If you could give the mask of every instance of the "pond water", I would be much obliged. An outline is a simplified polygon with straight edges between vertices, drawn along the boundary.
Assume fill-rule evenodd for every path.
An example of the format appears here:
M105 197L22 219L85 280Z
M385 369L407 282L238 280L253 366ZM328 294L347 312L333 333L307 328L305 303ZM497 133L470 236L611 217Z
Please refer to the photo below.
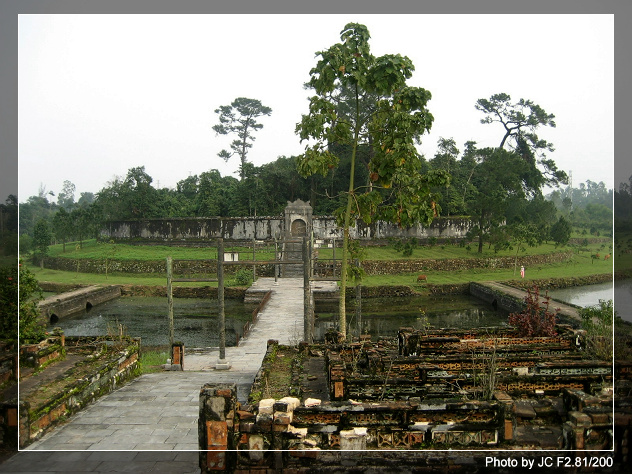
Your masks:
M550 296L560 301L584 307L598 305L600 300L614 300L614 307L616 314L624 320L632 323L632 279L614 281L614 284L609 282L605 283L573 288L561 289L549 292Z
M128 335L141 338L141 344L145 346L169 345L168 307L167 298L151 297L122 297L93 307L88 311L60 319L48 328L61 327L67 336L91 336L106 335L120 324L124 326ZM185 347L217 347L219 343L219 312L217 300L194 298L189 299L177 298L174 302L174 340L184 342ZM239 337L242 337L244 324L251 319L251 315L256 306L233 300L225 300L226 326L226 346L235 346Z
M399 327L408 326L421 329L426 325L437 327L476 327L497 325L506 323L508 314L501 310L496 311L488 304L471 297L458 295L435 298L409 297L364 299L362 305L363 312L359 327L353 302L347 304L348 313L347 320L352 334L370 334L374 336L395 335ZM122 297L93 307L88 311L61 319L49 328L61 327L67 336L89 336L106 335L122 324L129 336L140 337L144 346L168 345L167 298L149 297ZM183 341L186 347L217 347L219 343L218 301L197 298L185 299L176 298L174 302L174 340ZM225 300L226 328L226 344L233 347L243 335L243 326L249 320L256 305L247 304L234 300ZM315 335L317 340L323 340L326 331L337 326L337 304L319 304L316 308Z
M468 328L506 325L509 313L500 309L496 310L489 304L476 298L465 295L451 295L436 297L366 298L362 300L362 312L361 319L355 315L355 306L353 301L347 301L347 322L351 335L370 334L375 337L380 336L395 336L399 327L410 327L421 330L425 327L442 328ZM338 328L338 309L336 303L316 304L315 339L322 340L328 328Z
M549 296L559 301L583 307L599 305L599 300L608 300L613 299L614 290L612 282L589 285L579 287L573 287L548 291Z
M616 314L624 320L632 323L632 280L628 279L628 280L615 281L614 286L614 306Z
M375 337L395 335L399 327L406 326L421 329L426 326L437 328L467 328L506 325L508 312L493 309L488 303L466 295L450 295L434 297L366 298L362 300L362 319L356 317L353 299L347 303L347 320L350 335L369 334ZM168 345L167 298L147 297L123 297L94 307L89 311L59 320L54 326L62 327L68 336L88 336L105 335L119 324L124 325L129 335L142 338L142 344L146 346ZM174 303L174 324L175 340L184 342L186 347L218 347L218 305L216 300L193 298L189 299L175 298ZM582 306L598 305L599 299L612 299L614 285L607 283L554 291L549 294L559 300ZM226 326L226 345L233 346L243 335L243 326L250 318L255 306L234 300L225 300ZM318 303L315 310L315 338L322 341L328 328L338 328L337 303ZM617 315L632 323L632 279L614 283L615 307Z

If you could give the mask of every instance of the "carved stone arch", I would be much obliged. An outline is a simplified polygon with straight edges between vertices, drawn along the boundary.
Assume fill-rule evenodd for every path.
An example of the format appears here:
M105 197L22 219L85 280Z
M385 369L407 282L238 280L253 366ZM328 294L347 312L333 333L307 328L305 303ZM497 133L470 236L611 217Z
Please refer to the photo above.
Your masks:
M300 219L296 219L291 223L290 232L291 237L302 237L307 236L307 224L304 220L299 218Z
M286 238L292 238L310 236L312 231L312 209L309 203L299 200L297 200L291 203L289 201L284 213L285 228L284 232Z

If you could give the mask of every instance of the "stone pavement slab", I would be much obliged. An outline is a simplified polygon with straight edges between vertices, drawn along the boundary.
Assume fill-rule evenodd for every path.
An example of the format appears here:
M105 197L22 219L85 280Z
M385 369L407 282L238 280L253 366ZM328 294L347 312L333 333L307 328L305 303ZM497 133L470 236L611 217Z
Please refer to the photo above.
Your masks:
M161 473L184 474L199 474L200 470L198 466L198 452L191 451L185 452L172 451L150 452L116 451L99 452L85 451L80 452L22 451L0 464L0 473L22 473L27 474L48 473L46 474L87 473L97 474L104 473Z

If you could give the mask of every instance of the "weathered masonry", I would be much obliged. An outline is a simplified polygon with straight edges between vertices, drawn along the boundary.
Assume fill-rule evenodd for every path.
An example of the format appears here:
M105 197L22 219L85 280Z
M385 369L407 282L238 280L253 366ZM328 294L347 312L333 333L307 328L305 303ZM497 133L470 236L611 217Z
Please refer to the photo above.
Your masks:
M116 298L121 296L121 290L119 286L115 285L105 286L92 286L84 288L80 288L63 294L49 297L39 303L39 308L41 315L47 319L52 324L56 323L60 318L83 311L89 311L93 306Z
M272 240L292 236L313 235L317 240L342 239L342 230L331 216L313 216L310 204L299 200L288 204L282 216L266 217L223 218L219 217L191 218L151 219L112 221L101 231L101 238L105 240L126 241L136 241L146 243L169 243L196 244L220 238L230 241ZM429 227L419 225L406 229L381 221L374 222L369 225L359 222L350 229L351 238L363 240L385 240L391 238L445 239L463 239L470 227L470 220L462 218L436 218Z
M396 338L381 337L374 343L367 334L358 342L347 343L338 341L333 332L326 345L301 345L298 351L305 351L301 364L309 373L292 373L292 395L278 399L264 398L250 406L236 404L235 387L230 384L207 384L200 390L200 412L198 428L201 471L208 472L258 473L270 468L281 472L357 472L343 467L335 452L353 450L383 454L382 466L388 466L388 452L406 449L415 452L455 449L566 450L585 452L592 450L614 450L618 462L628 462L629 414L626 407L614 405L614 374L612 362L587 358L583 350L586 333L566 325L557 325L557 335L546 337L523 337L510 328L483 328L464 330L400 328ZM316 398L306 397L307 392L313 393L310 376L323 373L328 387ZM618 365L617 380L624 379L629 367ZM268 355L278 356L274 341L269 341ZM423 472L418 469L402 472Z

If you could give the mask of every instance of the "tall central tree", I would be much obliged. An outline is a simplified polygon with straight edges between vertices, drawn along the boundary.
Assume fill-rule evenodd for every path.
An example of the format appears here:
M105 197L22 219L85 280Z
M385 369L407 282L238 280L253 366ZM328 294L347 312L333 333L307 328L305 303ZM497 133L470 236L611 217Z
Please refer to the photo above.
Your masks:
M216 133L221 135L236 134L238 138L230 144L231 153L224 149L219 152L218 156L222 158L227 162L233 155L237 154L241 160L240 173L240 179L244 180L244 166L247 160L248 150L253 147L252 143L255 139L253 133L264 126L256 121L260 116L270 116L272 109L263 105L259 100L240 97L236 99L228 106L221 106L213 112L219 114L219 124L212 127Z
M432 95L424 88L407 86L406 82L412 75L414 67L410 59L397 53L376 57L371 54L369 45L370 33L364 25L349 22L340 33L342 42L316 54L320 57L317 64L310 72L309 86L317 94L310 98L309 113L303 116L295 129L301 140L308 142L304 153L297 158L297 170L304 177L319 173L324 176L339 165L340 159L332 150L331 144L345 145L351 149L350 174L346 205L336 212L337 221L344 231L341 264L341 293L339 303L340 332L346 339L346 315L345 296L348 272L349 232L352 218L361 218L366 224L377 218L394 222L405 228L419 222L429 224L438 211L430 186L445 185L448 179L447 173L438 169L425 176L420 173L421 161L415 145L423 134L430 130L433 118L426 106ZM371 182L369 186L356 187L355 178L358 147L367 144L371 149L368 169ZM366 106L367 97L374 97L374 106Z

